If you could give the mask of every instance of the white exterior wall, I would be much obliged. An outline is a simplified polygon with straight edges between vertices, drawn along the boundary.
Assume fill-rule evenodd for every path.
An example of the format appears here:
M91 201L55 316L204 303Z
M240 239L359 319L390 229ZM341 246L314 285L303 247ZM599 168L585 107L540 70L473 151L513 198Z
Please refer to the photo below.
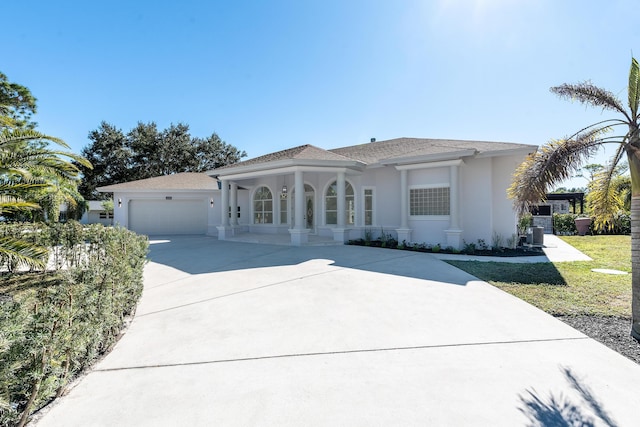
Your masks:
M506 192L511 184L514 173L518 165L522 162L523 158L518 156L510 156L508 157L496 157L492 158L493 170L493 221L492 226L495 233L503 238L503 242L512 237L513 234L517 233L517 216L513 206L513 200L509 199Z
M460 180L461 192L460 199L462 236L465 243L476 243L478 239L483 239L487 244L491 244L492 228L492 221L494 206L492 199L493 197L492 162L490 158L482 158L478 159L468 159L461 167L461 176Z

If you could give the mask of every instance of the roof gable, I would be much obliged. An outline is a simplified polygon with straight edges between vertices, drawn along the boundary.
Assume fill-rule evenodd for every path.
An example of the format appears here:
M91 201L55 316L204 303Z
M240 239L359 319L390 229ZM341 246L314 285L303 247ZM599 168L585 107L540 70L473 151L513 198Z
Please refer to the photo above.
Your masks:
M312 145L308 144L268 154L251 159L218 168L215 170L221 170L240 167L257 165L272 162L286 160L303 160L336 161L353 161L353 159L344 156L338 153L316 147Z

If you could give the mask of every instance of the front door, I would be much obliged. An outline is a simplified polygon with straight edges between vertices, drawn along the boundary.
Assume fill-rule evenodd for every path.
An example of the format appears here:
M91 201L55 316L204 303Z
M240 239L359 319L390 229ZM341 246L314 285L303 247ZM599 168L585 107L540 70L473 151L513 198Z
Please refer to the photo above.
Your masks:
M314 228L314 196L313 192L305 191L305 205L306 209L305 216L305 227L313 232Z
M315 231L315 216L314 195L314 191L312 187L306 184L305 183L304 204L304 210L303 215L304 227L310 230L313 234ZM295 224L295 188L291 195L291 200L290 204L292 224Z

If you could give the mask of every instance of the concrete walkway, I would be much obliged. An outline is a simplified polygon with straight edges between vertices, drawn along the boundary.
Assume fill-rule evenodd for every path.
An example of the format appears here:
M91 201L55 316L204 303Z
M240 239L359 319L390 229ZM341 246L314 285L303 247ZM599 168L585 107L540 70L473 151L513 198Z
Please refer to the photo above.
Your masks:
M38 427L61 426L490 426L571 425L633 426L638 424L640 366L541 311L427 254L352 246L294 247L225 242L203 237L174 237L154 242L145 275L145 291L133 323L113 351L37 422Z

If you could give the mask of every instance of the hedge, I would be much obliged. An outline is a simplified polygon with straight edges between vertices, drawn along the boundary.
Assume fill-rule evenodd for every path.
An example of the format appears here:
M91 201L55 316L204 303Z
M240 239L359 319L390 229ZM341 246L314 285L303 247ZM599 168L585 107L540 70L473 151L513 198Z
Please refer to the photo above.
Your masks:
M19 284L3 294L0 285L0 426L22 425L27 422L31 414L62 393L68 384L115 343L128 315L132 314L141 295L143 284L142 274L148 251L148 239L124 229L92 225L86 228L75 222L65 224L43 225L1 225L0 234L26 235L32 241L46 246L50 249L49 266L45 271L11 272L9 265L0 265L4 283Z

